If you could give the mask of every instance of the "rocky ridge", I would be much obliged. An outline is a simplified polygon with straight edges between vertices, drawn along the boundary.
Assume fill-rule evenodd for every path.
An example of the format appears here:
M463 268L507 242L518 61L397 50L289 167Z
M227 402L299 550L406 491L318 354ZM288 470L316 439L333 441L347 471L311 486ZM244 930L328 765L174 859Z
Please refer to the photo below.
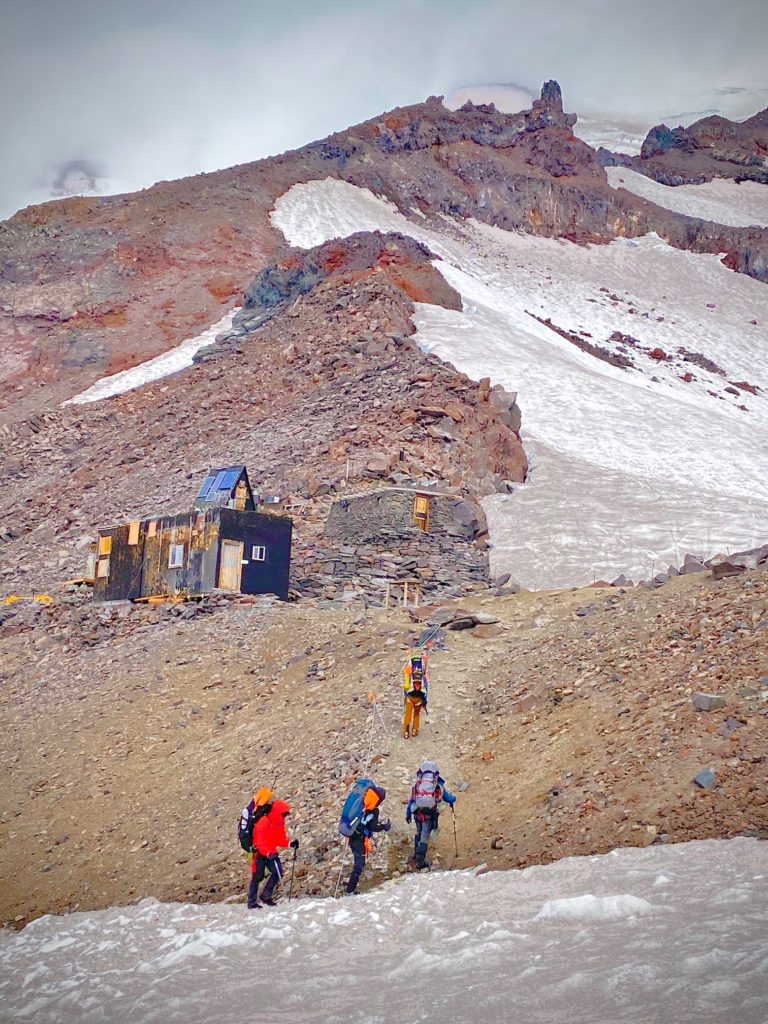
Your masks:
M718 115L702 118L686 128L681 126L671 129L665 124L656 125L648 132L638 156L614 153L601 147L597 152L603 166L628 166L666 185L699 184L717 177L768 183L768 110L764 110L741 122L733 121Z
M199 481L211 464L246 463L255 488L294 506L296 580L310 592L334 597L336 584L330 579L313 579L333 552L321 539L323 524L333 496L387 483L439 486L473 499L525 478L527 463L519 435L520 418L514 397L484 381L479 384L421 350L413 342L411 285L417 281L419 299L451 303L455 298L420 247L396 236L371 236L320 248L305 259L341 261L307 292L280 297L266 322L223 345L193 369L98 404L67 406L4 428L1 472L6 485L0 499L1 544L0 593L46 591L63 578L81 576L88 544L100 525L189 509ZM398 554L407 575L411 553ZM296 255L287 257L298 273L303 265Z
M371 190L391 200L408 217L474 217L499 227L586 242L607 242L620 235L635 236L654 230L673 245L699 252L726 253L729 267L764 280L768 274L766 230L724 227L676 214L609 186L596 152L572 134L574 116L564 113L559 86L548 82L531 111L507 115L489 106L467 106L449 112L437 98L393 111L290 153L219 172L159 185L132 195L64 200L26 209L0 226L0 334L6 378L13 381L0 410L6 419L17 419L69 396L95 378L141 362L217 321L256 272L281 258L287 247L268 219L276 199L294 184L331 176Z

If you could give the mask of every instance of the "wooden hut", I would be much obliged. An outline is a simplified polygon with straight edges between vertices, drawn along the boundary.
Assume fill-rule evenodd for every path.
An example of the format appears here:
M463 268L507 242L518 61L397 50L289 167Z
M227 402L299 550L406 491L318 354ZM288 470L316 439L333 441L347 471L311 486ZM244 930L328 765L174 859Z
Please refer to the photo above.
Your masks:
M289 517L257 512L245 466L238 466L209 472L198 493L194 511L170 516L147 518L99 531L93 598L98 601L131 600L156 596L200 596L217 588L247 594L273 593L285 600L289 587L292 523Z

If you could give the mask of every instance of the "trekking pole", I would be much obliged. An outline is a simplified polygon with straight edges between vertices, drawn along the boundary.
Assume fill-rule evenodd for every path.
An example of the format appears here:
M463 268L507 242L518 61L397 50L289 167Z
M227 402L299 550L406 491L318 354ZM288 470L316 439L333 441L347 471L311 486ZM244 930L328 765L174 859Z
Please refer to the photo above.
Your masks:
M342 859L336 883L334 894L334 898L337 898L341 881L343 871L347 853L347 847L345 846L343 853Z
M292 895L292 890L298 847L295 847L293 851L293 857L291 867L291 873L289 882L288 901L290 902Z
M452 805L453 830L455 847L455 856L458 857L458 845L457 840L456 819L455 810Z

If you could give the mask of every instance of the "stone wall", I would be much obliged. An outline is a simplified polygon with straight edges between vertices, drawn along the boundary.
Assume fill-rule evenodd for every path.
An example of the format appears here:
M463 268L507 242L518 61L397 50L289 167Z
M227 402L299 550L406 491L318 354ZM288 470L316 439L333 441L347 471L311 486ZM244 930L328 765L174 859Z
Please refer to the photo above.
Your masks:
M334 599L361 596L369 603L383 603L388 582L407 579L421 581L423 601L459 595L488 586L489 566L483 513L478 506L458 495L394 488L388 488L338 500L331 507L323 537L293 558L293 585L302 594ZM414 500L417 494L428 495L430 504L429 532L424 532L413 523Z
M392 539L411 532L415 525L413 520L414 502L417 496L427 497L429 502L429 533L472 541L485 526L481 520L478 508L472 503L458 496L404 488L387 488L356 496L342 498L331 507L324 533L326 538L355 543L387 538Z

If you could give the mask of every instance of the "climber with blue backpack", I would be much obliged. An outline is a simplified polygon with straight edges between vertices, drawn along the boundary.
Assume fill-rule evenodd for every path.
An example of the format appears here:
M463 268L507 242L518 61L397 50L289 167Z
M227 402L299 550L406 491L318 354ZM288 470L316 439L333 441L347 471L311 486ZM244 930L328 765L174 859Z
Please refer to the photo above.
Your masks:
M386 822L379 822L379 809L386 796L386 790L376 785L372 779L364 778L356 782L346 800L343 808L339 826L339 833L347 838L353 855L353 866L346 889L347 895L355 894L359 880L364 869L367 855L373 849L372 834L383 831L389 832L392 824L388 818Z
M414 851L414 860L418 870L431 866L426 857L430 836L436 837L439 821L439 804L444 801L453 809L457 798L447 790L444 779L440 775L438 765L433 761L424 761L417 771L417 775L406 810L406 823L415 822Z

